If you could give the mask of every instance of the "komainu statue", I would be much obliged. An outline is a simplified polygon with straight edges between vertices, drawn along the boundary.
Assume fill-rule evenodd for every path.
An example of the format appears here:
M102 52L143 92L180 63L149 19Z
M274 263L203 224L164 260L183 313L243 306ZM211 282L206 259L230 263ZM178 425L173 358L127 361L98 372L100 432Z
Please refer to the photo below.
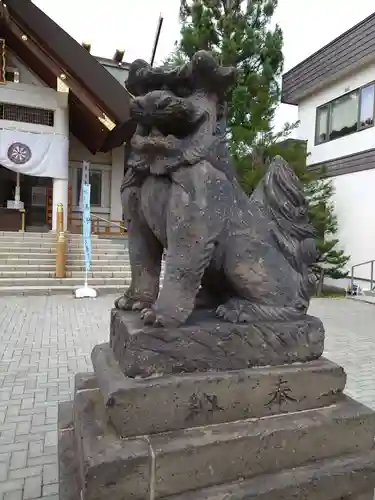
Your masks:
M126 88L135 96L131 110L137 129L132 139L122 191L122 201L127 222L132 281L129 289L115 302L118 309L139 311L145 325L174 327L184 324L198 305L213 309L220 320L232 323L252 323L262 321L297 321L305 316L315 281L309 267L318 259L313 228L309 221L306 201L301 184L292 170L281 157L274 158L261 182L250 198L244 193L236 179L233 165L220 129L220 111L228 87L233 84L236 74L233 68L219 67L209 53L200 51L185 66L172 70L150 68L144 61L137 60L131 66ZM159 291L162 257L165 250L165 271L163 284Z
M150 68L142 60L132 64L127 87L134 97L131 114L138 127L131 143L122 193L127 222L132 276L131 285L112 310L109 342L95 346L91 356L95 372L76 375L74 401L59 405L59 463L61 500L153 499L160 500L282 500L373 500L375 480L375 412L343 394L347 375L341 367L322 357L325 330L321 321L306 314L314 280L309 270L317 255L302 188L290 167L277 156L252 196L248 198L238 184L222 133L224 127L220 114L225 92L235 76L233 69L218 67L208 53L198 52L187 66L169 72ZM164 278L159 292L159 279L164 252L165 256Z

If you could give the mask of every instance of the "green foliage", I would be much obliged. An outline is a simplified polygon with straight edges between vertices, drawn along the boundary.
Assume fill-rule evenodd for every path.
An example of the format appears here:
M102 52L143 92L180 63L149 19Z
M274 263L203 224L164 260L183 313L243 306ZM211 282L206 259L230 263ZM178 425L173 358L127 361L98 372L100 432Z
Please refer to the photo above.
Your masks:
M283 55L282 50L283 42L282 31L277 25L272 29L270 23L277 4L277 0L182 0L180 12L182 24L181 39L178 45L178 50L190 58L199 49L210 50L222 64L234 66L240 70L236 85L230 90L227 121L231 150L236 159L248 154L249 147L264 141L263 134L268 134L280 97L279 82L283 66Z
M332 200L334 193L334 186L331 179L324 178L311 181L305 185L306 196L309 201L309 207L310 217L317 232L317 246L320 253L319 263L324 267L326 276L336 279L347 277L347 272L343 271L349 261L349 257L345 255L343 251L336 249L339 241L335 236L338 230L338 221L336 217Z
M189 58L181 51L176 42L174 51L163 61L163 65L168 67L175 68L181 66L182 66L189 61Z

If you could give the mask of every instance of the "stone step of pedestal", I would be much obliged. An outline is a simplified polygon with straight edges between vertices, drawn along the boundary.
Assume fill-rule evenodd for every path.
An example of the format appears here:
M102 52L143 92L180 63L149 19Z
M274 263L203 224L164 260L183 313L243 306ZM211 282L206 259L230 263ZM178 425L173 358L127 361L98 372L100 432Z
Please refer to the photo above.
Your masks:
M112 422L119 434L126 437L144 434L149 434L211 424L215 424L249 418L256 418L279 413L293 412L330 405L341 400L346 381L346 374L341 367L323 358L311 362L271 367L261 367L238 371L197 373L142 379L127 378L121 371L108 344L96 345L92 352L92 360L99 387Z
M240 480L233 483L220 485L167 497L170 500L277 500L305 499L314 500L374 500L375 470L375 450L359 455L349 455L334 459L328 459L304 466L267 475L263 475L247 480ZM79 500L81 490L78 458L75 443L72 402L59 403L59 500ZM92 387L92 377L83 384L88 389ZM145 494L145 498L149 498L152 492L149 484L149 491ZM105 500L105 496L95 498Z
M318 461L343 457L352 454L366 454L373 449L375 422L375 412L347 397L342 402L322 408L194 428L135 438L121 438L114 433L113 426L108 424L108 415L99 389L77 391L74 403L74 424L75 440L81 473L81 486L84 500L97 500L107 498L118 500L131 497L135 500L142 500L149 497L151 487L155 500L234 481L243 480L309 465L319 468Z
M375 450L364 454L344 456L336 459L330 459L270 475L264 475L244 481L238 481L234 483L216 486L192 492L169 496L167 500L281 500L374 500L375 472ZM62 496L61 500L71 500Z

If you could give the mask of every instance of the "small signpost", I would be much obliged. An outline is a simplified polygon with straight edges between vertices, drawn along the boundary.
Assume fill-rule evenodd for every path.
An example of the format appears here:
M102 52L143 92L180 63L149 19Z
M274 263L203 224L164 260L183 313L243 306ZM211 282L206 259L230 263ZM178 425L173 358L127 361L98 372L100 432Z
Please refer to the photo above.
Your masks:
M82 214L83 240L84 257L85 265L85 276L84 287L76 290L75 295L76 298L96 298L97 294L96 290L88 286L88 274L91 269L91 255L92 251L91 240L91 222L90 199L90 184L82 182L82 204L83 210Z

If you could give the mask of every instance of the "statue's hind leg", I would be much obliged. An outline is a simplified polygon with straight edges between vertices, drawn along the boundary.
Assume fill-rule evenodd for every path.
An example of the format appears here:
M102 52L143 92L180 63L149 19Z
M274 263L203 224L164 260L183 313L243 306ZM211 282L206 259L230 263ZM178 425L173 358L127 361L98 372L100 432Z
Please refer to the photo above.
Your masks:
M248 228L244 229L238 237L232 240L226 251L225 274L233 289L231 298L217 308L216 313L219 318L234 323L248 323L258 321L295 320L306 312L296 304L295 297L300 277L279 254L278 250L273 248L266 240L265 236L259 237L259 233Z

